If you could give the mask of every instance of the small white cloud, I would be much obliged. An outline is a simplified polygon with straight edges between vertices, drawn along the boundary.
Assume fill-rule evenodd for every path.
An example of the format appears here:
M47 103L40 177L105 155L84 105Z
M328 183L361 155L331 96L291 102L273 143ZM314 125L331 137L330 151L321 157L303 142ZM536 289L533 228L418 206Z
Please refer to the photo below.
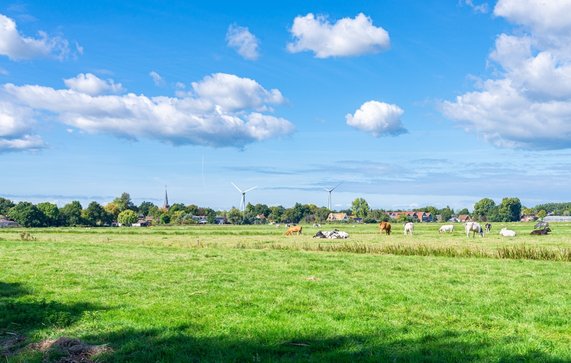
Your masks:
M376 137L387 135L392 135L394 136L408 132L403 126L401 122L401 117L404 112L399 106L377 101L368 101L363 104L355 113L346 115L346 123L355 128L370 133Z
M193 83L191 92L182 93L177 97L148 97L131 93L123 95L102 95L95 91L99 89L89 83L89 88L81 83L89 77L74 77L83 86L60 90L36 85L17 86L12 84L5 84L3 98L37 113L44 112L51 114L57 121L81 131L97 133L106 133L130 139L150 138L174 144L190 144L220 147L242 147L250 143L293 133L294 127L288 120L268 114L272 105L284 102L281 94L277 89L267 90L254 80L233 75L217 73L206 77L202 81Z
M66 58L69 54L69 42L65 39L57 36L53 37L48 36L45 32L39 32L38 37L36 38L22 36L17 29L16 23L10 18L4 15L0 14L0 55L3 55L15 61L43 57L53 57L61 60Z
M1 76L5 76L9 75L9 72L5 69L0 67L0 74Z
M259 55L258 50L259 44L259 40L251 33L247 27L243 27L236 25L230 25L227 32L226 37L227 45L232 48L236 50L243 58L250 60L254 60L258 59Z
M164 86L166 82L165 81L161 75L155 71L151 71L149 74L153 81L156 86L160 87Z
M120 83L116 83L111 79L103 80L90 73L85 74L81 73L76 76L76 77L64 80L65 85L71 89L78 92L87 94L92 96L111 93L114 94L123 92L124 90Z
M312 51L317 58L339 57L346 56L355 56L370 53L376 53L388 48L390 45L389 33L381 27L375 27L372 22L371 18L361 13L354 18L343 18L332 24L323 16L315 16L311 13L304 16L299 16L294 19L293 25L290 31L294 38L293 42L287 45L287 50L293 53L308 51Z
M488 3L486 2L479 4L475 4L473 0L464 0L464 3L471 8L472 8L472 10L478 13L482 13L483 14L488 13L489 9Z

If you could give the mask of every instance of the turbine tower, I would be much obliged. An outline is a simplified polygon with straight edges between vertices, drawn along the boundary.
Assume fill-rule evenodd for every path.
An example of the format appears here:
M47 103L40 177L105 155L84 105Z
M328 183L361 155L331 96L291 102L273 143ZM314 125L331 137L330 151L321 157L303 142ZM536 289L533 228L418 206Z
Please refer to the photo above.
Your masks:
M342 183L339 183L334 187L330 189L324 188L324 190L328 192L328 209L331 210L332 196L331 198L332 191L333 191Z
M255 186L245 190L242 190L232 182L231 184L242 194L240 206L240 210L243 212L244 212L246 205L246 193L253 190L257 188L257 186Z

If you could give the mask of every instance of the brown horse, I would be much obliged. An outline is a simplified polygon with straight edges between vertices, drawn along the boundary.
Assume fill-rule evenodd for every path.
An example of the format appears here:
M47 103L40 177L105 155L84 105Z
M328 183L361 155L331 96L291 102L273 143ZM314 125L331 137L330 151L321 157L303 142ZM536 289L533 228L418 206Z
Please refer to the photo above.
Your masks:
M385 233L388 235L392 234L391 233L391 224L388 222L387 222L384 221L379 224L380 233L386 232Z
M288 228L285 234L287 236L297 234L297 235L301 235L302 233L302 226L293 226Z

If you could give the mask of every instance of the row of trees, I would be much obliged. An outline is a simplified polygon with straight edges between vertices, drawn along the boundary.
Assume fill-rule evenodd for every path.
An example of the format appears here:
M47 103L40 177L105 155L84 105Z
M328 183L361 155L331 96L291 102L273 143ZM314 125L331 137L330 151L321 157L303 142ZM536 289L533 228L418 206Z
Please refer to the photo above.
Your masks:
M138 206L133 203L128 192L123 194L104 206L94 201L84 209L79 201L73 201L60 208L55 204L46 202L35 205L28 202L14 203L6 198L0 198L0 213L26 227L73 226L100 226L111 225L116 222L127 225L137 222L141 218L151 219L154 224L173 225L197 224L196 216L200 216L210 223L215 223L217 215L234 224L252 224L270 221L278 223L323 223L331 211L327 208L314 205L297 203L291 209L280 206L268 206L264 204L248 204L243 212L235 208L228 211L217 211L195 205L173 204L168 210L161 208L150 202L143 202ZM472 217L477 220L496 221L519 221L523 206L518 198L504 198L498 206L491 198L485 198L475 203ZM364 198L356 198L349 209L340 211L361 219L366 223L391 220L386 211L381 209L371 209ZM439 209L432 206L414 209L414 211L430 213L434 216L440 215L441 220L446 221L456 214L470 214L466 208L457 213L449 206ZM571 208L571 203L551 204L538 207L556 211L556 208ZM410 217L402 216L395 222L404 222ZM531 209L523 208L524 213L533 212Z

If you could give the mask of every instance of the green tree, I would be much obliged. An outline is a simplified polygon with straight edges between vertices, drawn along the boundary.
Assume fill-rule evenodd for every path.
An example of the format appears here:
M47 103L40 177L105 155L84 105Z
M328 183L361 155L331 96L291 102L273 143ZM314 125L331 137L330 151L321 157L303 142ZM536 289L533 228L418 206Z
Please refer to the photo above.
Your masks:
M541 210L537 213L537 217L541 219L545 218L545 217L547 214L547 212L543 209Z
M144 201L139 205L138 209L139 213L145 216L151 216L157 213L155 212L158 211L158 207L154 204L151 202Z
M458 210L458 215L470 215L470 213L468 209L466 208L461 209L459 212Z
M16 205L10 200L5 198L0 197L0 215L7 215L10 209Z
M274 206L270 207L270 213L268 217L271 221L276 222L280 222L285 211L285 208L282 206Z
M107 224L111 224L113 220L113 215L105 210L98 202L92 201L88 206L84 212L83 216L87 224L93 226L101 226Z
M130 210L137 211L137 209L135 205L134 205L132 201L129 193L123 192L120 197L114 199L112 203L114 203L119 211L120 212L127 210Z
M352 215L361 218L366 218L370 210L369 206L366 200L362 198L356 198L352 203L352 209L351 207Z
M448 206L446 206L446 207L440 210L439 213L441 215L442 219L442 221L446 222L447 221L454 215L454 210L452 209Z
M498 213L502 221L509 222L514 222L520 220L521 212L522 207L519 198L515 197L509 197L507 198L503 198L501 203L498 209Z
M60 209L60 213L61 213L64 225L69 226L77 226L85 224L82 218L82 207L80 201L72 201Z
M242 212L237 209L238 208L233 207L228 213L227 216L227 220L232 224L242 224L243 218Z
M52 227L59 226L61 222L61 216L60 211L56 204L51 203L47 202L37 204L37 208L44 214L45 218L45 224Z
M131 226L132 224L137 222L138 218L138 216L136 212L132 210L128 209L123 211L118 215L118 222L123 226Z
M497 212L495 211L496 207L495 203L492 199L488 198L484 198L474 204L473 217L479 220L486 220L490 216Z
M27 227L40 227L45 226L46 222L45 220L45 216L36 206L31 203L27 202L20 202L9 210L8 217L12 219L22 226Z

